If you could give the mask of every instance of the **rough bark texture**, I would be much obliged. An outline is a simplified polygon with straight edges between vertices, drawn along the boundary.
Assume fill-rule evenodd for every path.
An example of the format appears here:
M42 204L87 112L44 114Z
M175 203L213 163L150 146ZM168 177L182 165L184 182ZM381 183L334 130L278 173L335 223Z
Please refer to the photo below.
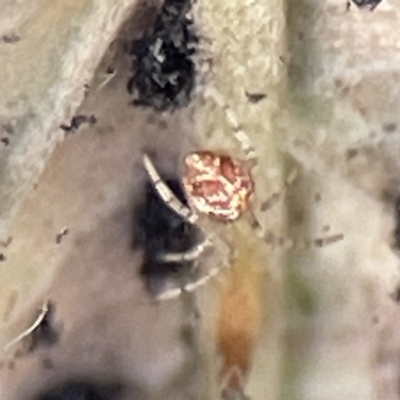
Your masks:
M50 298L56 305L53 324L60 340L50 346L42 345L18 357L15 346L3 352L0 373L0 399L19 400L67 379L89 379L124 387L122 399L220 398L222 393L238 398L245 393L252 399L363 400L399 400L399 349L398 304L399 266L394 234L397 225L395 209L399 194L399 42L400 6L393 0L383 0L373 12L335 0L248 1L244 2L199 0L191 12L200 36L198 92L190 106L170 114L134 107L126 86L132 73L126 42L139 36L155 15L157 3L137 8L135 2L20 2L16 6L6 1L0 18L2 71L0 109L0 240L0 343L1 347L31 324L44 300ZM200 265L201 272L224 261L229 247L235 249L237 257L230 269L221 273L221 281L172 302L156 303L139 275L143 254L132 246L133 212L143 197L144 173L141 156L147 150L165 175L180 178L182 156L196 148L223 151L241 159L247 158L234 134L241 126L257 152L253 170L257 190L253 210L263 229L302 245L306 240L343 232L345 240L322 248L288 249L264 243L247 217L228 227L205 219L200 221L205 230L218 236L216 251ZM96 117L68 135L58 128L76 114ZM280 189L293 168L299 176L286 191L285 199L265 204L270 194ZM84 83L92 86L84 100Z
M0 32L2 39L0 49L0 56L2 67L0 110L0 120L2 144L0 163L0 216L0 239L6 240L9 227L21 203L38 178L55 146L63 137L63 133L59 128L60 124L68 122L83 99L86 84L91 81L94 71L102 56L124 20L136 5L136 1L128 0L119 2L67 1L42 2L41 1L1 2Z

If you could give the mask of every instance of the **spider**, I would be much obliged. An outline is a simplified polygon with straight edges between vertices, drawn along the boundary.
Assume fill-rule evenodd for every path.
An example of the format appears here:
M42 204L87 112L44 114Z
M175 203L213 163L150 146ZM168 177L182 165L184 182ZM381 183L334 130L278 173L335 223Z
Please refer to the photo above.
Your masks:
M156 191L163 201L167 205L184 220L191 224L195 225L199 218L199 214L204 214L215 220L226 223L234 222L242 216L250 207L255 188L254 182L250 171L239 161L225 154L214 153L210 151L200 151L187 154L185 158L182 182L190 205L187 206L180 201L161 177L147 153L143 155L144 166ZM209 248L213 246L214 235L207 236L203 233L203 240L195 245L186 252L168 253L163 256L163 262L168 263L174 263L195 262ZM184 292L190 292L205 284L222 270L223 266L212 268L207 274L188 284L183 287L171 289L159 295L157 299L164 300L176 298ZM326 238L321 238L307 244L307 248L314 244L320 247L326 244L341 240L343 235L333 235ZM278 240L273 234L266 238L259 224L255 224L259 230L260 236L270 243L275 242L281 245L286 243L282 240ZM275 193L271 198L280 195ZM226 264L231 266L231 261Z
M185 159L185 166L183 186L190 199L190 203L188 207L180 201L169 187L162 179L150 158L146 153L143 157L143 162L152 183L163 202L185 221L195 226L199 216L194 210L198 211L220 221L227 222L235 221L248 209L251 197L254 191L254 183L250 173L237 161L228 156L205 151L188 154ZM213 236L208 237L203 233L203 240L185 252L168 253L163 256L163 263L184 263L197 261L203 252L213 245ZM192 291L206 283L211 278L219 273L220 268L213 268L204 276L186 285L182 288L171 289L157 297L163 300L177 297L184 291Z

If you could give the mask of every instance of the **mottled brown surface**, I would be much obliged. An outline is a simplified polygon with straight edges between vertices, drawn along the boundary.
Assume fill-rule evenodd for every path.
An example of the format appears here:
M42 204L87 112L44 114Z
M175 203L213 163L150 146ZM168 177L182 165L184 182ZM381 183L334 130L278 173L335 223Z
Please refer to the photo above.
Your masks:
M163 117L147 110L132 107L126 88L129 61L120 48L100 68L98 74L100 81L94 80L92 90L78 114L96 115L96 124L89 126L83 126L74 133L68 134L62 144L58 145L36 187L26 200L11 229L13 241L5 250L7 258L2 264L2 292L7 300L1 312L3 316L2 325L14 319L20 310L25 309L19 321L7 335L2 331L2 344L29 326L43 300L49 298L56 304L55 319L61 330L59 342L47 349L41 349L13 361L11 370L6 363L0 372L2 399L19 399L21 393L31 392L69 375L117 378L141 393L144 398L186 398L198 395L196 373L198 360L194 358L196 348L194 307L189 299L158 303L151 298L138 274L141 263L140 249L133 250L133 212L136 202L141 199L144 174L141 157L144 149L150 151L164 172L175 174L179 157L190 149L191 127L191 112L187 110ZM111 62L117 76L105 86L101 87L101 78ZM3 360L9 360L19 346L16 345L3 355ZM30 263L25 285L21 280L26 263ZM36 297L35 303L26 310L26 300ZM179 382L184 383L178 393L172 389ZM32 279L38 282L32 291Z
M70 119L82 100L85 90L84 86L90 81L101 58L115 36L122 23L136 8L139 3L133 0L95 2L90 0L65 1L61 0L46 2L41 0L31 1L11 2L6 0L0 2L2 11L0 19L0 37L18 37L18 40L0 40L0 57L2 61L2 76L0 82L0 137L8 139L8 145L4 146L4 140L0 145L0 212L2 217L0 221L0 240L6 240L9 227L21 204L44 168L48 158L58 142L62 140L63 132L58 129L60 124Z

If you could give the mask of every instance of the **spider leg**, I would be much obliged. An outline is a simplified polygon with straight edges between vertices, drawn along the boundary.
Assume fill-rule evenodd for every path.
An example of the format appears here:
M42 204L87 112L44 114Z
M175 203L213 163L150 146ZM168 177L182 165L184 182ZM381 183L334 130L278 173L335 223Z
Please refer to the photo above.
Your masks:
M185 286L172 289L165 292L161 294L156 298L159 300L169 300L174 299L180 296L186 292L192 292L204 285L210 280L218 275L222 271L223 267L214 267L205 275L192 282L185 285Z
M235 114L232 110L226 103L223 98L223 95L214 87L209 86L205 91L205 98L212 98L220 108L224 110L227 119L233 130L234 136L239 143L241 147L243 152L248 160L253 160L257 159L256 151L249 137L244 130L240 124Z
M229 268L233 264L236 257L236 253L233 248L229 247L229 254L226 261L222 265L215 267L210 270L204 275L200 277L194 281L187 284L182 287L174 288L166 291L158 296L157 295L157 299L162 301L174 299L180 296L186 292L192 292L208 283L208 281L214 278L218 275L225 269Z
M261 205L261 211L264 212L268 209L272 207L278 201L279 201L286 191L294 182L297 176L297 170L292 170L288 177L285 181L284 185L282 189L276 192L272 193ZM253 211L250 210L248 213L248 216L251 227L255 230L257 235L261 238L265 237L264 229Z
M274 247L278 247L290 249L309 249L314 247L318 247L320 248L343 240L344 236L342 233L329 235L316 238L298 241L294 241L290 239L277 236L269 231L264 233L262 226L253 212L249 212L251 225L257 232L258 236L265 240L266 243ZM275 203L293 183L297 176L297 171L293 170L285 181L283 189L274 193L265 201L261 204L261 210L265 211Z
M313 239L310 243L310 246L319 247L324 247L331 244L335 243L344 239L344 234L340 233L341 234L335 234L331 235ZM304 243L307 244L307 242Z
M273 206L276 202L280 200L287 190L287 189L291 187L295 181L297 177L297 170L292 170L288 177L286 179L282 188L281 189L277 191L272 193L266 200L262 202L261 207L261 211L265 212L267 210Z
M189 222L193 224L197 221L198 217L191 209L186 206L178 199L167 185L166 185L157 171L153 163L150 159L147 154L143 154L143 162L147 172L149 176L153 183L156 190L165 203L174 211L183 218Z
M165 254L162 258L162 261L167 262L172 262L176 263L185 262L191 262L197 260L206 249L212 247L213 245L211 237L209 237L191 249L185 252L169 253Z
M309 249L315 247L321 248L326 246L344 240L344 234L334 234L321 237L313 239L297 241L294 241L290 239L277 236L271 232L267 232L267 234L263 237L266 243L274 247L281 247L289 249L302 249L300 250Z

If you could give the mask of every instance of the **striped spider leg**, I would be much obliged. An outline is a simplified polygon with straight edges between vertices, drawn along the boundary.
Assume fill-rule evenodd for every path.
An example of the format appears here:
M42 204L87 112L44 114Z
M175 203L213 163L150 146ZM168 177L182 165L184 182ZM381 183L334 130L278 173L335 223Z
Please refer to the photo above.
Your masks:
M145 168L158 194L165 203L176 213L186 221L192 224L196 223L199 217L194 211L182 203L163 180L148 155L144 153L143 160ZM213 235L207 236L203 233L203 240L191 249L185 252L172 253L172 252L163 255L162 262L169 263L194 262L196 266L198 260L205 250L213 246ZM156 297L160 300L167 300L176 298L185 292L191 292L202 286L219 273L222 267L214 267L207 274L181 287L170 289Z
M247 211L252 228L256 231L257 236L263 240L270 246L277 248L285 248L308 249L314 247L323 247L334 243L343 240L344 234L335 234L323 236L317 238L294 241L289 238L280 237L269 231L265 231L250 206L248 201L245 208L243 206L242 212ZM233 132L233 136L239 144L244 155L243 163L247 163L250 167L257 164L258 155L255 147L233 110L226 102L221 92L214 85L209 85L204 92L205 97L213 100L217 104L219 108L223 109L227 120ZM261 211L265 212L280 200L297 179L297 170L292 170L284 182L283 187L273 193L265 200L261 203ZM250 171L248 171L248 177L252 180ZM253 187L251 194L255 191ZM189 189L190 196L192 194ZM237 165L240 162L236 161Z
M228 104L224 101L223 96L215 87L210 85L206 88L204 92L205 98L211 98L218 106L220 108L224 110L225 116L233 131L233 135L239 144L243 153L245 156L246 161L250 162L252 161L256 161L258 157L255 148L252 143L248 135L240 123L236 115Z
M270 246L276 248L300 248L321 247L343 239L343 234L332 235L311 240L303 240L299 242L294 242L289 239L279 237L270 232L265 232L250 208L252 197L254 193L254 183L250 171L239 161L229 156L208 151L197 151L187 155L184 160L183 183L186 194L189 200L190 207L185 206L174 194L161 178L150 158L145 154L143 158L144 165L151 180L157 192L163 201L178 215L191 224L196 224L199 216L194 210L215 220L225 223L233 222L240 218L244 213L248 212L251 224L261 239ZM215 237L203 235L205 239L188 251L181 253L169 253L164 255L162 259L165 262L196 262L206 249L212 247ZM206 283L224 268L232 264L232 254L228 258L229 264L216 267L212 269L204 276L182 288L170 290L160 296L159 299L171 299L177 297L185 291L193 291ZM266 208L270 207L294 181L296 175L290 174L283 189L272 194L264 204Z

